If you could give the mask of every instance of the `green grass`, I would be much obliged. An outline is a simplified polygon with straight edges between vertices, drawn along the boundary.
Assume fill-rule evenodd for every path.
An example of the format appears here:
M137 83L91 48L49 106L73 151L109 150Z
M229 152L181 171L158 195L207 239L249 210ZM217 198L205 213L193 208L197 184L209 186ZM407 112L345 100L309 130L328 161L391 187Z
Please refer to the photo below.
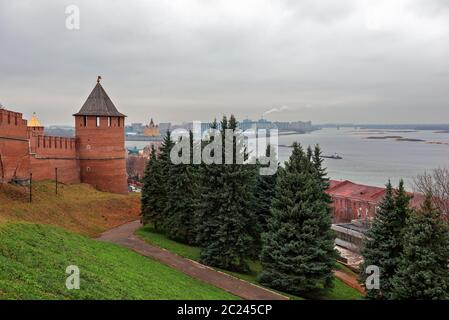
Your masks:
M357 277L358 275L351 269L345 265L339 262L337 262L335 266L335 269L354 276Z
M238 298L222 290L199 281L155 261L113 244L105 243L91 239L50 226L26 223L6 223L0 226L0 299L218 299L236 299ZM75 265L79 267L81 277L80 290L68 290L65 285L67 275L65 271L68 265Z
M164 234L156 231L151 225L147 225L136 232L138 236L147 242L155 245L177 254L181 256L192 260L199 261L200 259L200 248L180 243L167 238ZM323 295L309 295L306 297L301 297L281 292L280 293L287 296L291 299L304 299L302 298L329 300L355 300L360 299L364 296L356 290L348 286L340 280L335 278L334 281L334 288ZM257 261L249 261L250 272L247 274L218 269L243 280L260 285L257 281L257 275L261 270L261 264ZM338 264L339 269L344 270L346 267L342 265Z
M200 248L184 244L168 239L165 234L156 231L152 226L148 225L139 229L136 233L138 236L150 243L186 258L196 261L199 261L200 257Z

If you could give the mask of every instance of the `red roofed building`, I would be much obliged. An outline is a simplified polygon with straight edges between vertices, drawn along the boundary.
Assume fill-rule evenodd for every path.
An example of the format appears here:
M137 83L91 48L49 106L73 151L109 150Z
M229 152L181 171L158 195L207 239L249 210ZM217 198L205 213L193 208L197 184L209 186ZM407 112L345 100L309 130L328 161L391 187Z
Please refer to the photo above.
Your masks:
M331 180L329 188L326 192L332 197L333 217L333 222L338 223L349 222L355 219L369 219L374 217L378 206L385 194L385 188L357 184L347 180L341 181ZM411 207L418 207L422 202L423 197L420 195L414 194L411 203Z

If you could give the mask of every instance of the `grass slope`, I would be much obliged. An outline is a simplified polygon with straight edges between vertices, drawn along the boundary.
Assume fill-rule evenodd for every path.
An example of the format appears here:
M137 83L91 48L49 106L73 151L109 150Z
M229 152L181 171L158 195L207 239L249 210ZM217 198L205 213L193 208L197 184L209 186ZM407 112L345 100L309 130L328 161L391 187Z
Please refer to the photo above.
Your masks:
M55 225L71 231L85 235L96 236L106 230L130 221L138 219L140 212L140 198L137 194L123 195L118 195L99 191L86 184L68 185L59 184L59 194L55 195L54 181L33 182L33 202L29 204L28 187L24 187L7 184L0 184L0 224L10 221L25 221Z
M141 238L149 243L160 247L184 257L192 260L199 261L200 255L200 248L180 243L167 238L165 235L158 232L150 225L148 225L138 230L137 235ZM304 297L311 299L336 300L354 300L361 299L363 296L356 290L348 286L340 280L335 278L334 281L334 288L329 292L321 296L310 296ZM259 262L250 262L250 274L245 274L223 270L222 271L247 281L258 284L257 279L257 274L261 271L261 266ZM303 298L283 293L293 299L301 299Z
M0 299L236 299L236 297L219 289L194 279L157 262L115 245L97 241L50 226L26 223L4 223L0 228ZM80 269L81 281L79 290L66 290L65 283L67 275L65 271L68 265L77 265Z

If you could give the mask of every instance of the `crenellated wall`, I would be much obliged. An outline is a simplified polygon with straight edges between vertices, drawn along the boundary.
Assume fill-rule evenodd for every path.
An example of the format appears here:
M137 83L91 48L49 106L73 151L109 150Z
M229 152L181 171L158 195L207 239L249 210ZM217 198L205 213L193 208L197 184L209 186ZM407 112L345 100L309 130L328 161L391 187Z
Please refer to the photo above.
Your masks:
M22 117L21 113L0 109L0 182L7 182L13 180L24 180L29 177L30 169L29 146L29 141L27 135L27 122Z
M29 179L31 172L34 180L55 179L55 168L58 168L58 181L65 183L80 183L80 174L79 163L76 152L76 140L72 138L52 136L44 136L44 127L27 127L27 121L23 119L22 114L4 109L0 109L0 182L9 182L13 180L24 180Z
M76 141L74 138L39 135L33 135L30 140L31 150L31 156L30 161L34 179L38 180L49 179L56 179L55 167L58 169L58 181L65 183L80 183L80 177L79 162L76 155Z

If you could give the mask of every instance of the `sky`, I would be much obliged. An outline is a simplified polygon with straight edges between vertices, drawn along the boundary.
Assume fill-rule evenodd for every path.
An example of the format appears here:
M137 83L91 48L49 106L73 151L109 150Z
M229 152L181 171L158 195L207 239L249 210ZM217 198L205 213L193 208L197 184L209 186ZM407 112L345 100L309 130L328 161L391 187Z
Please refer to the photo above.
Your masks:
M78 111L95 85L97 76L102 75L102 84L119 110L128 115L127 122L148 122L151 117L157 122L210 121L215 117L233 113L239 119L266 119L279 121L310 120L314 123L449 123L449 0L169 0L113 1L109 0L83 1L69 0L0 0L0 102L9 109L22 112L27 119L35 111L44 124L73 125L72 114ZM65 11L70 4L79 8L79 29L75 28L73 11Z

